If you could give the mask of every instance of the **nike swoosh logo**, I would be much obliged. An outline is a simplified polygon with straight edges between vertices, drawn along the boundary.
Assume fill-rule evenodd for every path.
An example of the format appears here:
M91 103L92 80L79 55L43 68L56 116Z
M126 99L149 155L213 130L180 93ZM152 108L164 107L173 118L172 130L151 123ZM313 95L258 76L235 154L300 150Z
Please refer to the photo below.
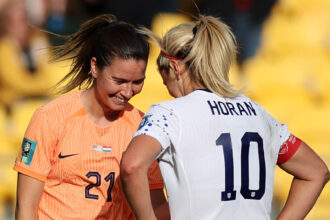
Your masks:
M61 151L58 156L59 159L61 159L73 156L77 155L79 154L73 154L63 155L62 156Z

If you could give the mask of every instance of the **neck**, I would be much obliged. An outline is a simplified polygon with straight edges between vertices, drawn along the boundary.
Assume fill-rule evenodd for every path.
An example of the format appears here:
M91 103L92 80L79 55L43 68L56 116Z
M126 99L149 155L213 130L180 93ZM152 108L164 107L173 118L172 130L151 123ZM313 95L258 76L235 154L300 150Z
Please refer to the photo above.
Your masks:
M189 77L189 76L183 78L183 91L184 95L188 95L190 93L196 91L194 90L202 89L206 89L206 87L192 81Z
M91 88L82 93L82 99L83 105L86 111L89 116L97 125L102 126L108 126L119 117L120 111L114 111L101 105L97 98L93 88Z

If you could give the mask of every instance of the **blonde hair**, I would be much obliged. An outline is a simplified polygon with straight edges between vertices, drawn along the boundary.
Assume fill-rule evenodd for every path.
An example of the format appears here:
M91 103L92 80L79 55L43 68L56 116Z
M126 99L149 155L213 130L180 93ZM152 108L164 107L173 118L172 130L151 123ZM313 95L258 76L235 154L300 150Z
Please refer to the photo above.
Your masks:
M224 97L236 97L240 92L234 89L233 88L229 81L229 71L232 64L235 61L237 52L237 46L234 34L233 34L228 26L215 17L209 16L199 15L195 21L181 24L172 28L161 38L146 28L141 28L140 32L149 36L152 42L155 41L162 52L171 57L181 59L185 62L190 74L192 82L202 85L213 92ZM168 72L170 68L169 64L170 58L163 56L160 53L157 60L158 67L160 71L164 70Z

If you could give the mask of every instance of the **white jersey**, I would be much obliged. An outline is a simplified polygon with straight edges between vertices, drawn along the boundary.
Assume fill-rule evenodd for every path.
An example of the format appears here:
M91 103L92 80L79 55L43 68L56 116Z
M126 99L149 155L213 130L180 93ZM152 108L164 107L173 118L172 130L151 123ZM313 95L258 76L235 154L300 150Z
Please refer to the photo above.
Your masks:
M286 125L282 125L270 115L260 106L243 95L236 98L224 98L204 90L196 90L188 95L180 98L154 105L150 109L145 115L135 136L143 134L152 136L159 141L162 147L162 151L158 156L159 164L167 192L172 220L197 220L230 219L261 220L270 219L271 207L273 192L273 178L279 150L282 144L289 138L290 134Z

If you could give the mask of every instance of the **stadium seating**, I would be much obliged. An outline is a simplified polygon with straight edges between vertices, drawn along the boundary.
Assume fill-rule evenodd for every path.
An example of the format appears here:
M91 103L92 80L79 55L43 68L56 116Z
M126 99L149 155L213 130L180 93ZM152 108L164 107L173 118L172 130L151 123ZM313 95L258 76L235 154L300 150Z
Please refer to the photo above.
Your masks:
M262 105L281 122L288 124L290 131L300 137L316 151L326 163L330 167L330 91L330 45L330 1L324 0L280 0L273 9L271 15L264 25L261 45L256 56L244 63L243 72L247 80L247 94ZM323 220L330 219L330 192L328 183L312 211L305 218L311 220ZM274 192L275 200L280 202L279 208L283 206L288 194L292 176L277 168L275 174Z
M158 102L173 99L168 93L166 88L163 84L161 77L157 70L156 60L158 56L160 51L158 47L153 44L150 49L150 54L147 67L145 84L141 93L132 99L131 103L144 112L145 112L149 109L150 105ZM159 36L162 36L172 27L190 20L188 16L176 13L160 13L153 18L151 26L151 30Z
M244 88L246 94L262 105L281 122L287 123L291 131L311 146L330 167L330 79L329 75L330 65L330 0L279 0L273 9L271 14L264 24L261 45L256 56L245 62L241 70L234 64L231 73L231 79L236 88ZM11 170L27 125L35 109L46 102L46 100L31 100L27 102L16 102L13 107L12 118L7 118L4 110L0 108L0 140L1 144L0 159L0 219L8 213L5 204L15 199L16 181L16 172ZM160 50L155 46L151 46L144 87L141 93L132 99L131 103L143 111L147 111L151 104L162 101L172 99L168 93L157 70L156 59ZM4 69L4 77L8 77L9 82L25 88L30 91L43 87L46 80L56 81L66 72L67 64L61 68L57 65L49 69L48 77L36 81L20 77L12 79L9 73L17 70L13 69ZM188 16L176 13L160 13L153 18L151 29L161 37L167 30L176 25L190 20ZM330 220L330 185L328 184L325 188L315 206L306 219L311 220ZM279 209L283 206L287 196L292 178L293 177L276 167L274 186L274 199L280 202ZM0 68L6 68L9 62L15 62L15 60L5 61L12 54L6 48L6 43L1 50L9 52L5 56L1 56L3 63ZM10 96L9 90L3 89L0 96L7 95L3 99L8 100L16 96Z
M0 39L0 81L1 79L0 88L0 103L10 106L13 101L27 97L34 96L52 96L50 88L60 79L62 78L68 69L68 67L58 63L50 63L49 45L43 42L45 37L36 34L30 46L33 48L33 53L36 64L36 69L34 72L30 72L20 58L21 55L16 46L10 39L4 37Z
M16 198L16 173L13 169L14 162L17 154L17 150L13 147L13 143L8 139L2 129L0 135L1 150L0 153L0 219L4 219L3 216L13 216L13 205ZM5 121L1 121L1 123L3 122Z

